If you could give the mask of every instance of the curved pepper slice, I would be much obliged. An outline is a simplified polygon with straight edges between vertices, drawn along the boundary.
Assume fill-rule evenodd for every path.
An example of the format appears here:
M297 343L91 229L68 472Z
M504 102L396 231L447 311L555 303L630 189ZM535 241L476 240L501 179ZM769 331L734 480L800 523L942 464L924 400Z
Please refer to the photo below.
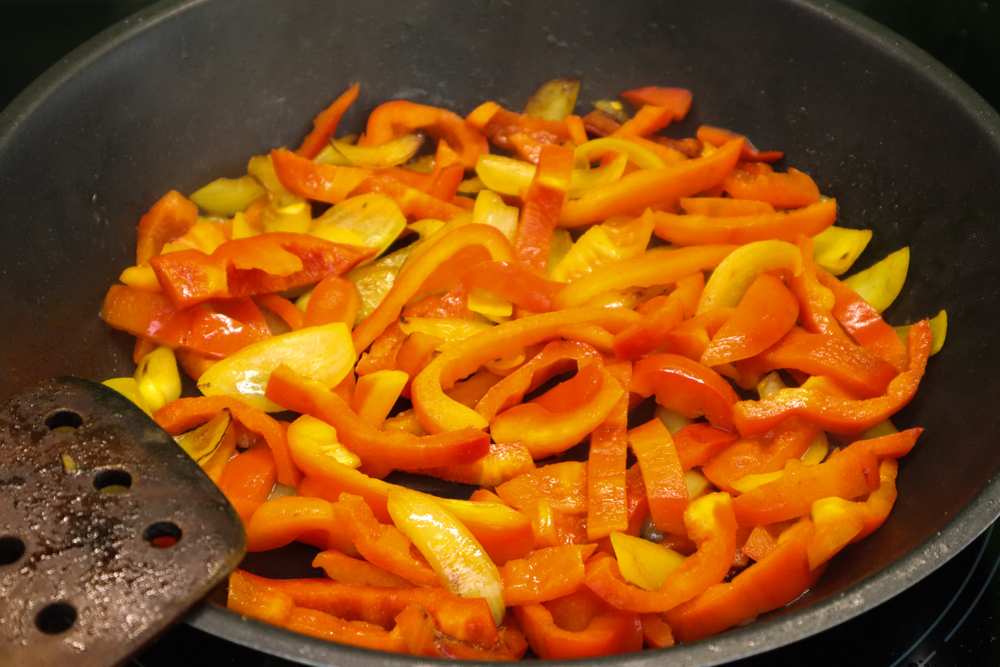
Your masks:
M655 86L647 86L620 93L620 97L636 108L640 108L644 105L653 105L668 108L672 111L674 120L682 120L689 111L693 98L692 93L686 89Z
M809 206L820 202L820 193L818 187L811 177L796 169L790 167L786 173L775 173L769 164L753 163L738 164L723 183L723 190L734 198L768 202L777 208L790 209Z
M248 552L257 552L280 548L294 541L299 541L317 546L324 549L334 549L355 556L359 553L341 521L335 517L333 504L322 499L287 496L267 501L260 505L246 524Z
M575 591L582 583L585 573L584 563L593 553L597 547L596 543L586 545L565 545L534 550L524 558L509 561L500 569L504 585L504 597L509 606L543 602L567 595Z
M384 194L392 199L407 218L418 220L429 219L447 221L465 212L465 209L450 202L444 201L405 182L401 171L391 171L384 169L371 174L352 191L351 195L374 193Z
M614 559L602 559L589 567L584 583L606 602L618 609L640 613L663 612L689 600L722 581L731 567L736 550L736 535L737 525L730 497L727 493L713 493L698 498L689 505L684 517L688 535L698 546L697 551L669 573L658 591L646 591L625 582L616 571Z
M318 114L314 120L313 129L294 153L308 159L314 159L329 143L330 138L335 132L342 116L357 98L361 86L355 82L326 109Z
M459 639L441 630L430 615L417 605L412 605L396 617L396 626L393 630L403 637L408 651L411 655L456 660L501 661L515 661L523 657L529 645L522 633L513 622L513 615L507 614L502 625L497 629L497 639L491 644L486 645Z
M800 235L813 236L823 231L836 221L837 206L834 198L792 210L729 216L710 216L698 214L680 215L664 211L654 211L654 233L659 237L676 245L721 244L725 243L740 244L771 239L795 242Z
M359 142L360 145L379 145L405 134L412 134L416 131L421 130L437 139L446 141L457 152L459 160L466 169L474 169L478 157L489 152L489 145L485 136L455 113L441 108L419 104L403 100L395 100L381 104L375 108L369 116L365 134Z
M820 283L817 276L817 264L814 258L813 239L802 237L797 242L802 260L802 273L787 277L787 285L800 302L800 324L809 332L828 335L847 343L854 343L831 312L836 300L831 290Z
M635 363L630 391L646 398L655 394L657 403L690 418L705 415L712 424L727 430L734 430L734 424L732 414L733 406L739 402L739 398L726 380L713 370L681 355L665 353L648 356Z
M678 280L675 289L668 295L660 306L647 313L642 321L617 334L614 341L614 351L619 358L630 360L651 352L665 344L667 340L667 335L687 317L693 316L702 291L704 287L704 275L698 271L691 275Z
M396 628L390 631L378 625L361 621L348 621L320 611L295 606L282 625L286 628L298 633L343 644L392 653L408 653L408 648L402 633Z
M884 395L867 399L855 399L832 395L804 387L781 390L771 397L757 401L741 401L733 409L733 421L742 435L754 435L766 432L791 415L799 415L827 431L848 434L858 433L883 421L906 405L914 396L925 370L932 337L928 320L925 319L912 326L908 335L909 367L891 380Z
M521 264L501 261L480 262L469 268L463 275L463 280L468 286L489 291L520 306L530 312L546 312L552 310L552 303L555 293L562 289L563 284L548 280L529 270Z
M256 509L270 496L276 480L276 468L273 454L267 446L257 444L231 458L223 469L218 481L217 485L237 511L244 523L250 519Z
M371 175L372 170L358 167L341 166L319 163L285 150L271 150L271 156L277 178L291 193L306 199L336 204L344 200L367 178Z
M154 204L147 213L140 218L137 231L136 265L145 265L149 259L159 254L165 244L183 235L197 222L198 209L195 204L176 191L170 191Z
M720 146L729 141L742 136L733 132L720 128L702 125L698 129L696 135L700 141L715 146ZM780 151L769 151L761 152L748 140L744 137L745 141L739 160L750 162L772 162L782 159L784 153Z
M351 557L335 549L327 549L317 554L312 563L312 567L323 569L327 576L334 581L356 585L385 586L400 588L405 588L413 585L406 579L362 559Z
M708 280L702 293L697 312L701 314L713 308L737 306L739 302L758 275L779 269L788 270L793 276L803 272L803 262L800 250L793 244L778 240L765 240L750 243L740 246L725 257L717 266Z

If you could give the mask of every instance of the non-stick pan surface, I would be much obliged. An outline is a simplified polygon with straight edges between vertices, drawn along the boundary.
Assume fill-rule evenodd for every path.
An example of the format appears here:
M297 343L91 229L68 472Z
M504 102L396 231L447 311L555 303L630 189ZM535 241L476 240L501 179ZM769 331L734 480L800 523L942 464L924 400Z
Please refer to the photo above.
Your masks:
M96 316L105 291L134 259L135 225L140 215L169 188L190 192L219 175L241 175L250 156L301 140L313 115L351 82L361 81L361 97L340 127L353 130L380 100L404 98L466 112L486 98L517 109L543 80L579 75L584 81L580 105L651 83L690 88L696 97L692 113L672 134L689 137L702 122L748 134L760 147L786 150L787 162L814 176L824 194L838 198L841 225L875 229L875 240L862 258L861 267L906 244L912 248L910 277L902 295L885 316L896 325L948 310L947 347L932 360L917 399L895 421L927 428L915 450L901 462L899 502L882 530L839 555L814 590L792 605L751 625L696 644L602 661L635 664L670 659L685 665L717 664L800 639L869 609L922 578L981 532L998 514L1000 355L996 299L1000 288L1000 186L1000 122L995 112L953 75L908 44L834 3L782 0L618 1L338 1L207 0L158 4L90 42L31 86L0 117L0 279L3 365L0 369L0 394L7 394L46 378L72 373L99 379L132 372L130 338L108 330ZM308 663L353 666L417 662L305 639L231 614L209 603L189 622L231 640Z

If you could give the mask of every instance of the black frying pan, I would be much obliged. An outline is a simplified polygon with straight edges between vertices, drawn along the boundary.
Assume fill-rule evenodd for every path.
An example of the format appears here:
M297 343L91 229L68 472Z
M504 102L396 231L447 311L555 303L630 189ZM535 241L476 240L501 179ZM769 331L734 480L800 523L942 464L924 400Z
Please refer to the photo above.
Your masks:
M107 32L39 80L0 116L0 195L3 236L0 252L4 365L0 370L0 395L70 372L99 379L132 372L129 338L106 329L96 314L106 289L134 258L135 223L151 203L171 187L188 193L219 175L242 175L249 156L301 140L314 113L353 80L362 82L361 98L341 126L354 129L376 103L395 96L466 111L485 98L517 109L540 82L559 76L583 77L582 103L650 83L694 90L695 108L674 136L689 135L703 122L748 134L760 147L785 149L788 163L812 174L824 193L839 198L842 225L872 228L877 232L861 266L907 244L913 253L909 283L886 317L897 325L948 309L950 327L946 349L933 359L917 399L896 419L901 426L926 426L919 445L901 464L899 501L887 524L872 537L840 554L811 593L756 623L689 646L602 661L606 663L652 663L668 657L682 664L717 664L802 638L870 609L928 574L982 531L998 512L1000 358L997 346L1000 234L993 217L1000 208L1000 119L977 95L927 56L835 3L782 0L519 2L484 1L280 2L265 0L209 0L160 4ZM365 665L418 662L319 642L238 618L209 602L189 620L195 626L252 647L316 664Z

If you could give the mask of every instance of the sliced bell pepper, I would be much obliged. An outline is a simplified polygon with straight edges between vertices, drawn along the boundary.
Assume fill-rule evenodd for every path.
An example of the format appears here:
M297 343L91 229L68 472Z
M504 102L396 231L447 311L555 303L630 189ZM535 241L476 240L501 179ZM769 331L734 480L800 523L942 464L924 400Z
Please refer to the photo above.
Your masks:
M592 543L613 533L628 530L627 471L628 437L627 432L630 395L627 389L630 382L632 367L630 363L618 361L607 365L608 374L626 389L602 425L591 433L589 454L587 462L587 537Z
M443 201L428 193L404 183L396 172L390 172L386 170L379 170L369 176L352 191L352 195L375 193L384 194L392 199L407 218L415 220L431 219L448 221L465 212L464 208L453 203Z
M457 152L459 160L466 169L474 169L478 156L489 152L488 141L477 129L453 112L433 106L423 105L403 100L395 100L380 105L373 110L368 119L365 134L358 143L362 145L378 145L405 134L412 134L416 131L421 130L437 139L446 141Z
M648 591L660 590L667 575L684 561L685 556L664 545L636 536L627 535L622 533L613 533L610 537L613 553L622 576L626 581Z
M198 210L196 205L176 191L170 191L154 204L148 212L140 218L137 231L136 265L141 266L146 265L149 259L159 254L165 244L181 236L197 222Z
M255 445L231 458L223 469L217 484L220 489L234 507L245 524L254 512L270 495L277 478L274 456L269 448L263 445Z
M578 461L565 461L547 465L525 473L496 487L496 493L504 502L517 509L527 511L531 509L538 500L545 500L556 510L569 515L584 515L587 510L587 497L586 464Z
M402 390L409 379L405 372L397 370L384 370L361 376L358 380L355 392L351 403L351 407L363 421L376 428L380 428L398 399Z
M562 288L562 284L546 279L531 271L520 263L501 261L480 262L469 268L463 275L463 282L471 287L486 290L535 313L551 311L554 294Z
M259 305L277 315L288 327L292 331L296 331L304 327L304 314L296 305L289 300L274 293L255 295L254 298Z
M504 596L506 603L510 606L544 602L573 593L582 584L585 572L584 563L593 553L596 548L596 543L586 545L569 545L543 548L531 551L526 557L508 561L500 570L504 586Z
M330 139L335 133L341 117L357 98L361 86L355 82L326 109L316 116L312 130L303 141L301 145L294 153L308 159L313 159L319 154L321 150L329 144Z
M715 127L702 125L698 129L696 134L699 141L718 147L738 137L742 136L727 130ZM774 162L783 158L783 151L758 151L750 141L744 137L745 141L739 160L750 162Z
M534 468L534 460L526 447L518 442L503 444L492 442L489 451L483 458L471 463L425 468L413 471L422 474L458 483L480 486L494 487ZM416 426L420 426L418 420Z
M726 380L713 370L687 358L676 354L662 353L643 358L635 363L630 390L645 398L655 394L657 403L691 418L703 415L714 425L727 430L733 430L734 424L732 414L733 406L739 402L739 398Z
M293 632L352 646L392 653L408 653L407 644L401 632L396 628L390 631L378 625L362 621L348 621L317 610L295 607L282 625Z
M727 307L720 307L708 309L681 323L665 334L665 351L682 355L693 360L698 361L711 342L711 338L731 316L735 312L735 308Z
M634 107L638 109L645 105L654 105L671 109L673 113L674 120L682 120L689 111L693 97L690 91L685 89L654 86L647 86L621 93L619 96Z
M303 326L317 326L337 322L341 322L353 329L360 311L361 304L359 292L355 284L341 276L331 274L322 279L311 292L306 307L303 320Z
M271 150L271 156L275 171L282 185L295 195L306 199L335 204L344 200L364 181L371 175L372 170L364 168L322 164L285 150Z
M701 467L713 458L716 454L738 438L738 434L730 432L703 422L698 422L685 426L672 435L682 469L686 471L695 467Z
M688 215L703 215L711 218L754 215L774 212L774 207L765 202L718 197L705 197L682 198L679 203L680 208Z
M908 246L890 254L880 261L868 268L844 279L844 284L851 288L880 314L893 303L902 289L908 271L910 252Z
M538 167L524 198L514 244L515 254L518 260L537 273L544 275L552 240L552 234L558 223L560 212L569 187L573 163L573 152L561 146L548 145L542 147L539 156Z
M786 173L777 173L767 163L738 163L736 167L724 181L723 186L725 192L734 198L765 201L780 209L791 209L813 205L821 201L818 187L811 177L796 169L790 167Z
M814 236L833 224L836 220L837 204L833 198L792 210L728 216L710 216L702 214L690 214L681 215L665 211L655 211L654 216L654 233L659 237L676 245L730 244L742 244L771 239L795 242L800 235Z
M334 581L355 585L382 586L400 588L411 587L412 583L400 576L362 559L351 557L336 549L327 549L317 554L312 563L312 567L323 569L327 576Z
M631 360L652 352L666 343L668 334L685 319L694 315L704 284L704 276L700 270L691 275L678 280L675 289L666 297L661 305L645 315L643 320L617 334L614 341L614 351L619 358Z
M643 479L651 518L657 529L663 532L685 534L684 514L690 502L688 490L677 449L669 432L659 419L654 419L628 431L628 441L638 461Z
M510 615L505 616L503 624L498 628L496 640L490 644L475 643L459 639L441 630L428 613L418 605L411 605L396 617L396 630L403 638L410 655L457 660L501 661L517 661L527 652L528 644L522 632L517 628Z
M261 504L246 524L247 550L251 552L266 551L282 547L294 541L301 541L325 549L334 549L352 555L359 553L343 523L334 515L334 504L321 499L287 496L269 500Z
M802 273L803 269L802 255L798 247L788 242L777 240L763 240L745 244L732 251L716 266L705 286L699 304L697 312L702 313L712 308L737 306L739 302L758 275L775 270L784 270L793 276Z
M295 602L289 594L262 586L255 583L240 570L235 570L230 575L228 580L227 607L238 614L257 619L269 624L283 626L295 608Z
M675 110L667 107L644 104L633 117L621 125L615 132L613 136L636 136L643 137L654 133L664 128L677 117Z

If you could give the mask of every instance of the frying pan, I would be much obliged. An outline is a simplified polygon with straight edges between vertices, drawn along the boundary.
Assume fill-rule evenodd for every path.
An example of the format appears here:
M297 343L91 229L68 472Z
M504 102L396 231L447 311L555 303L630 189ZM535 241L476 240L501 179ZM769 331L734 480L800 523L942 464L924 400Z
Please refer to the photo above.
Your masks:
M786 608L708 640L657 652L602 659L602 664L652 664L667 657L687 665L715 665L796 641L866 611L923 578L973 539L998 516L1000 353L997 344L1000 232L993 219L1000 206L1000 118L956 76L910 45L836 3L806 0L653 0L520 2L496 0L345 1L191 0L159 3L99 36L41 78L0 115L0 291L3 295L0 396L67 372L97 379L132 373L130 338L107 329L96 316L105 291L134 259L135 222L154 201L171 187L189 193L215 177L243 175L248 157L302 139L313 115L351 82L361 81L361 96L340 127L353 130L380 100L403 98L467 112L484 99L518 109L539 84L552 77L581 76L581 104L651 83L692 89L696 99L691 113L671 134L689 137L702 122L748 134L759 147L785 150L786 162L812 175L824 193L840 201L840 225L876 230L860 268L907 244L912 252L909 280L886 318L896 325L948 310L948 344L931 362L918 396L894 421L927 428L915 450L901 462L898 503L882 530L839 555L813 590ZM415 665L418 660L332 645L238 618L209 600L187 622L238 643L309 664L357 667L379 664Z

